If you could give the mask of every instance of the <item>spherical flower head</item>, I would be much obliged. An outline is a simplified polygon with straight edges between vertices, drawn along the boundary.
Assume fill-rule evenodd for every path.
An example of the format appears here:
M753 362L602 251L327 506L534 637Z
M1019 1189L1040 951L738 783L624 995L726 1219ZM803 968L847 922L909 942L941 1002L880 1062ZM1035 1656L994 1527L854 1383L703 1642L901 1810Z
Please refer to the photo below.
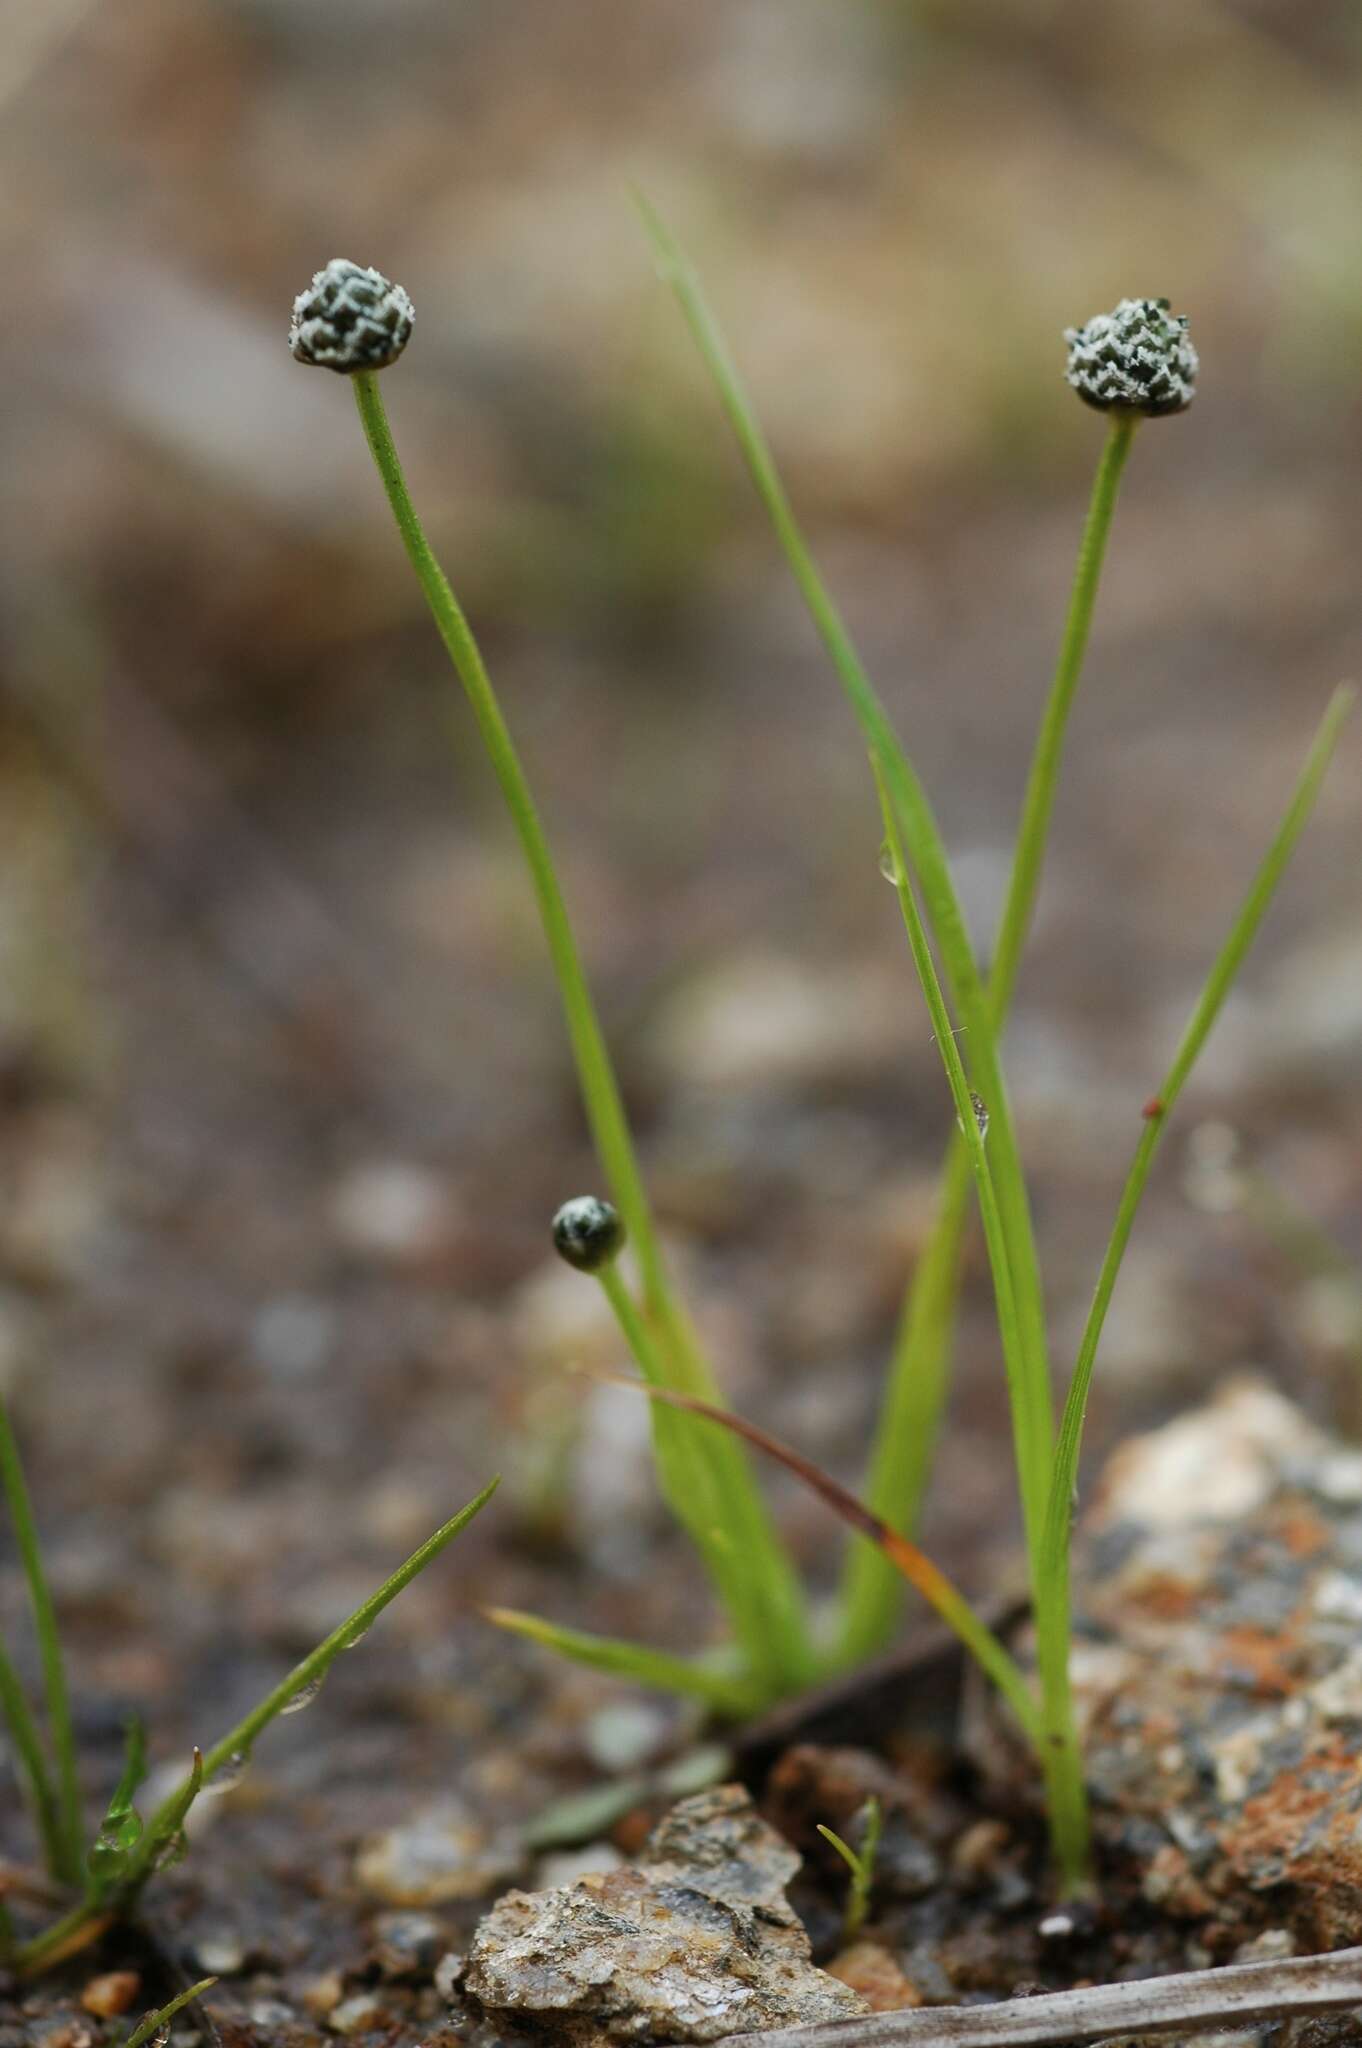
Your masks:
M624 1245L626 1233L620 1215L610 1203L594 1196L580 1196L564 1203L554 1215L552 1230L555 1249L566 1262L581 1272L596 1272L614 1260Z
M309 287L295 299L288 343L295 359L306 365L324 367L342 374L379 370L394 362L408 344L414 321L414 308L405 290L376 271L336 257L314 275Z
M1193 400L1199 364L1197 353L1188 336L1188 317L1170 314L1168 299L1122 299L1110 313L1096 315L1083 326L1064 331L1069 350L1067 380L1086 403L1100 410L1114 410L1154 417L1184 411Z

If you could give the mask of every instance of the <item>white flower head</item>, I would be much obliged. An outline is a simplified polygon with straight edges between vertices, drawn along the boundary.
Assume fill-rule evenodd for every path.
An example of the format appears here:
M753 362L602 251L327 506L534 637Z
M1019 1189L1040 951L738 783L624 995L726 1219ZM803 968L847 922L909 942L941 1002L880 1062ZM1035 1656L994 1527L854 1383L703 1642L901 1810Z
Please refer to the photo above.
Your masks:
M337 257L314 275L310 286L295 299L288 343L296 360L310 366L325 367L342 374L379 370L396 360L409 342L415 312L408 294L377 271Z
M1122 299L1111 312L1093 316L1085 325L1064 331L1069 351L1066 378L1085 403L1101 410L1118 410L1153 417L1184 411L1194 398L1200 359L1188 335L1188 317L1170 314L1168 299Z

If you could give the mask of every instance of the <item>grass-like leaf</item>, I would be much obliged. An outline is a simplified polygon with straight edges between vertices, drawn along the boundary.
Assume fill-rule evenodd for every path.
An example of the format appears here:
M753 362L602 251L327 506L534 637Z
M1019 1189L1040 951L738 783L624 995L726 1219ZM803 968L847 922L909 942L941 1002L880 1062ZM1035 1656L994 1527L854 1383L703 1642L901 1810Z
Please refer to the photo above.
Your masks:
M1039 1540L1048 1483L1053 1421L1047 1364L1044 1304L1029 1207L988 1001L942 837L924 788L897 736L805 541L748 394L695 271L675 237L646 199L635 196L659 274L673 291L710 374L768 518L889 792L919 882L947 980L968 1039L966 1053L970 1083L988 1105L992 1121L998 1204L1023 1342L1024 1376L1013 1388L1013 1431L1022 1504L1032 1555Z
M959 1134L952 1137L941 1174L932 1228L910 1279L893 1347L867 1474L867 1499L907 1534L915 1529L944 1412L959 1292L970 1183L967 1147ZM1001 1043L1040 881L1069 721L1081 675L1121 478L1134 440L1138 416L1112 415L1085 520L1061 646L1029 770L1012 865L986 991L996 1038ZM842 1661L851 1665L883 1646L892 1633L902 1604L902 1584L872 1549L857 1544L848 1555L840 1597Z
M742 1719L761 1704L761 1695L748 1683L706 1665L702 1660L681 1657L633 1642L563 1627L532 1614L500 1607L484 1608L485 1618L501 1628L535 1642L580 1664L649 1688L696 1699L725 1719Z
M50 1821L43 1834L52 1875L68 1883L80 1882L83 1833L75 1741L60 1637L17 1443L4 1400L0 1396L0 1487L4 1492L27 1585L41 1663L50 1737L57 1765ZM4 1683L5 1718L14 1726L11 1689ZM27 1751L21 1751L37 1799L37 1786ZM39 1799L39 1812L47 1810Z
M820 1497L847 1526L877 1546L898 1572L915 1588L955 1634L1004 1696L1029 1739L1039 1749L1043 1724L1025 1675L1002 1643L953 1584L913 1541L903 1536L812 1461L744 1417L687 1396L627 1380L653 1402L677 1408L742 1437L750 1445L785 1468Z
M31 1806L49 1874L58 1875L63 1854L60 1820L56 1797L43 1750L41 1736L15 1666L7 1648L0 1641L0 1714L7 1730L18 1772Z
M386 1607L466 1528L495 1493L500 1479L495 1478L412 1554L389 1578L204 1755L195 1750L193 1764L184 1781L157 1807L123 1866L116 1886L106 1889L92 1884L72 1911L16 1951L15 1964L21 1976L32 1976L86 1944L116 1913L128 1910L142 1886L155 1871L164 1848L175 1841L201 1788L229 1764L248 1757L253 1744L263 1730L301 1696L313 1692L338 1655L359 1642Z
M827 1824L817 1823L817 1831L833 1848L847 1867L850 1877L848 1899L842 1926L842 1940L846 1944L853 1942L861 1930L868 1912L883 1824L883 1813L880 1800L872 1795L858 1811L862 1839L859 1848L854 1848Z
M362 372L351 379L363 429L406 551L454 669L459 677L525 855L556 977L588 1122L611 1190L639 1258L647 1317L656 1334L666 1385L715 1399L718 1388L666 1271L619 1087L588 983L550 847L530 786L473 632L431 548L408 491L376 376ZM715 1504L721 1536L744 1561L743 1574L723 1573L717 1586L754 1671L773 1695L808 1677L812 1655L801 1586L739 1446L711 1444L694 1448L690 1462L708 1464L707 1491Z
M101 1897L119 1882L144 1832L144 1824L134 1804L137 1791L147 1776L145 1733L141 1720L134 1718L128 1724L125 1739L125 1762L123 1772L108 1805L98 1834L88 1853L87 1862L91 1893Z
M199 1981L156 2010L146 2015L124 2044L124 2048L146 2048L186 2005L199 1998L220 1980L214 1976Z
M1072 1507L1093 1370L1108 1308L1149 1174L1172 1112L1215 1023L1273 897L1315 803L1354 693L1343 687L1332 698L1276 834L1211 970L1161 1086L1147 1107L1144 1126L1125 1183L1073 1371L1058 1432L1041 1553L1037 1610L1037 1645L1043 1688L1049 1698L1068 1689Z

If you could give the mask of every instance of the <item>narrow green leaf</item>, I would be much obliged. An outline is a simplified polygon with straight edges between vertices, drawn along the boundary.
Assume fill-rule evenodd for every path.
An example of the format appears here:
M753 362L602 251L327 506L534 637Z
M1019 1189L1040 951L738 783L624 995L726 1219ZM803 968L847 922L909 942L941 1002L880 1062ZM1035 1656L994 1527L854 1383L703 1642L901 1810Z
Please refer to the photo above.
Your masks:
M697 1427L693 1417L662 1405L653 1407L653 1441L659 1480L668 1504L699 1550L711 1579L734 1620L739 1641L752 1668L753 1683L767 1700L779 1697L793 1682L806 1682L814 1673L800 1636L790 1630L788 1617L770 1606L772 1587L759 1559L751 1556L733 1478L732 1455L742 1449L734 1440ZM641 1310L632 1299L616 1264L610 1263L595 1272L638 1367L647 1383L665 1388L670 1382ZM773 1626L779 1629L784 1661L781 1682L775 1684L765 1666L753 1664L748 1645L764 1638Z
M226 1735L202 1756L196 1748L192 1768L180 1785L156 1809L122 1871L116 1891L108 1895L126 1905L156 1869L159 1855L178 1835L201 1787L237 1755L248 1755L257 1736L293 1702L320 1680L341 1651L356 1644L386 1607L460 1534L491 1498L500 1481L496 1478L449 1520ZM21 1947L16 1962L22 1974L32 1975L78 1940L83 1926L99 1918L105 1900L87 1895L67 1916Z
M193 1985L163 2006L147 2015L125 2042L124 2048L145 2048L174 2018L185 2006L199 1998L219 1981L217 1977L207 1977Z
M614 1068L599 1021L549 843L529 782L472 629L428 543L405 481L376 375L360 372L351 381L360 421L405 549L468 703L525 855L558 988L584 1106L599 1157L640 1264L646 1308L663 1356L666 1384L717 1398L717 1384L667 1273ZM807 1676L813 1661L802 1589L739 1447L731 1445L717 1453L697 1448L696 1457L710 1456L713 1488L724 1497L728 1522L740 1529L750 1593L732 1605L732 1574L718 1585L745 1650L774 1693L791 1687Z
M61 1868L62 1845L58 1807L38 1729L15 1666L6 1647L0 1641L0 1713L7 1728L20 1775L27 1792L43 1848L49 1873L55 1876Z
M896 1526L911 1534L916 1526L945 1406L969 1205L969 1175L964 1142L956 1135L947 1147L931 1231L909 1281L892 1352L867 1475L866 1499ZM1085 520L1060 650L1030 765L987 992L995 1033L1001 1045L1043 866L1068 724L1080 680L1120 482L1135 436L1137 416L1113 415L1108 429ZM855 1545L847 1557L841 1592L840 1661L851 1666L889 1642L902 1605L903 1584L868 1546Z
M1044 1305L1028 1200L988 1002L942 838L926 792L900 743L803 536L747 392L694 269L673 234L645 197L635 195L659 275L673 292L708 369L775 534L891 796L937 942L946 979L967 1034L965 1054L970 1081L988 1105L992 1120L998 1203L1028 1366L1023 1398L1013 1417L1020 1489L1029 1539L1038 1544L1048 1480L1053 1421L1048 1375Z
M1051 1696L1067 1691L1070 1624L1070 1559L1072 1507L1092 1376L1106 1315L1149 1174L1174 1106L1208 1038L1257 932L1312 809L1355 693L1345 687L1332 698L1276 834L1208 976L1163 1083L1150 1104L1121 1197L1067 1395L1056 1444L1040 1560L1036 1620L1043 1689Z
M1028 1738L1038 1749L1041 1742L1041 1721L1027 1679L998 1636L981 1619L960 1592L918 1546L891 1527L823 1469L743 1416L665 1389L629 1382L655 1403L675 1407L741 1436L749 1444L784 1467L814 1492L851 1528L878 1547L945 1622L1008 1702Z
M117 1883L143 1834L143 1822L134 1805L135 1794L147 1775L145 1736L142 1722L134 1716L128 1723L125 1738L125 1764L123 1773L107 1808L98 1834L87 1855L87 1867L92 1888L101 1896Z
M672 1655L648 1646L567 1628L525 1612L499 1607L483 1608L484 1617L498 1627L521 1636L580 1664L658 1691L697 1699L726 1719L741 1719L751 1712L759 1700L750 1683L724 1674L698 1660Z
M60 1636L19 1451L4 1399L0 1396L0 1487L5 1495L28 1588L43 1675L49 1729L56 1762L56 1841L49 1844L52 1875L71 1884L80 1883L83 1834L75 1741Z

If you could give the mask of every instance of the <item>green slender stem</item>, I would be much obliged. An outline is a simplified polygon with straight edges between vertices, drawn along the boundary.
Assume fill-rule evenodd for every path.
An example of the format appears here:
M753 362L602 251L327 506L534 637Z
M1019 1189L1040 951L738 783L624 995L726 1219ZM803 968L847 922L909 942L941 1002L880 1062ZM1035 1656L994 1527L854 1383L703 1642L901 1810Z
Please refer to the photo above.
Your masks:
M963 1136L953 1130L938 1184L930 1233L914 1265L899 1317L865 1481L866 1500L893 1526L909 1536L916 1532L945 1413L972 1184L970 1158ZM847 1552L838 1599L837 1663L852 1668L884 1647L892 1637L908 1593L901 1578L873 1548L857 1544Z
M1022 1371L1012 1390L1014 1443L1029 1556L1036 1556L1044 1513L1054 1423L1048 1372L1045 1310L1029 1204L1005 1082L997 1054L990 1009L942 838L923 786L903 750L802 534L751 402L695 272L675 238L646 200L635 195L659 274L672 289L708 369L762 504L886 784L907 841L950 989L966 1032L971 1081L987 1104L992 1118L997 1197L1022 1336Z
M80 1882L83 1830L75 1740L64 1663L56 1617L46 1577L38 1535L17 1444L4 1401L0 1397L0 1485L4 1491L27 1584L42 1670L49 1728L56 1765L57 1839L48 1845L52 1875L71 1885Z
M1133 444L1139 415L1113 414L1095 478L1082 536L1060 651L1029 772L1007 896L1000 922L988 992L995 1027L1000 1031L1010 1009L1020 961L1035 904L1052 817L1065 738L1086 655L1093 614L1121 479Z
M0 1642L0 1709L29 1797L49 1873L60 1878L62 1846L59 1811L39 1732L14 1664L5 1646Z
M495 1625L586 1666L652 1689L698 1700L717 1715L732 1721L746 1718L764 1703L746 1680L728 1676L696 1659L684 1658L641 1644L567 1628L523 1611L496 1607L483 1610L485 1618Z
M696 1427L693 1418L662 1405L653 1405L652 1426L658 1473L668 1503L696 1546L733 1619L740 1643L761 1642L770 1625L768 1581L763 1573L754 1570L746 1551L744 1526L731 1513L733 1455L742 1448L734 1438ZM649 1385L666 1389L668 1383L663 1364L643 1314L631 1296L616 1263L601 1268L595 1273L638 1368ZM806 1682L814 1676L811 1658L786 1669L764 1689L768 1698L777 1697L792 1681ZM787 1655L800 1658L802 1645L788 1645Z
M447 652L458 674L520 840L533 884L561 998L588 1121L608 1181L638 1257L647 1313L658 1332L667 1364L667 1384L709 1398L718 1398L718 1388L667 1276L616 1077L592 999L546 835L528 781L472 630L428 543L409 494L375 375L361 372L352 379L360 419L402 541ZM776 1690L800 1682L811 1666L801 1587L767 1514L742 1449L734 1446L726 1456L729 1519L739 1521L750 1573L765 1587L761 1613L750 1620L744 1646Z
M144 2048L186 2005L196 2000L219 1981L217 1977L207 1977L191 1986L160 2008L148 2014L125 2042L124 2048Z
M861 1849L855 1849L837 1832L823 1823L817 1823L817 1831L837 1852L850 1874L849 1892L842 1925L842 1943L848 1947L858 1936L867 1916L874 1881L876 1861L883 1828L883 1813L880 1800L872 1795L861 1809L863 1829Z
M878 1544L958 1639L1014 1710L1019 1723L1039 1754L1042 1720L1025 1674L997 1635L976 1614L962 1594L916 1544L893 1530L823 1469L743 1416L676 1392L640 1383L639 1388L654 1404L666 1404L701 1417L726 1432L737 1433L760 1452L790 1472L822 1500L863 1539Z
M153 1813L137 1846L130 1854L115 1894L103 1897L93 1888L63 1918L21 1947L15 1961L21 1975L33 1976L89 1922L107 1913L126 1909L153 1871L161 1846L180 1830L199 1790L237 1756L247 1757L256 1738L295 1698L322 1678L340 1652L356 1644L386 1607L469 1525L501 1483L496 1478L427 1540L385 1583L305 1657L261 1702L203 1755L196 1752L190 1772Z
M1340 689L1332 698L1278 831L1208 977L1158 1094L1153 1100L1127 1176L1077 1356L1059 1428L1043 1538L1037 1618L1038 1655L1046 1712L1069 1717L1070 1557L1073 1498L1092 1376L1106 1315L1148 1178L1172 1111L1216 1021L1310 815L1352 699L1352 692Z
M351 379L363 429L404 546L444 646L459 677L526 857L560 992L588 1119L614 1198L626 1224L640 1266L649 1312L670 1332L674 1318L669 1287L620 1092L589 988L547 839L527 777L503 715L474 634L428 542L406 485L375 373L359 373ZM685 1378L706 1394L714 1392L711 1375L681 1347Z
M867 1481L867 1497L878 1512L907 1533L916 1528L945 1404L969 1201L969 1165L962 1138L953 1134L942 1171L933 1228L909 1282L892 1353ZM1058 659L1031 762L987 993L995 1035L1002 1040L1038 889L1047 845L1066 733L1082 670L1120 482L1134 438L1138 415L1114 415L1111 420L1090 497ZM877 1553L857 1544L848 1554L839 1604L842 1616L839 1661L854 1665L889 1641L905 1598L902 1581Z
M908 870L892 802L875 763L887 840L893 855L895 884L912 952L973 1171L993 1281L998 1322L1010 1386L1025 1370L1025 1338L1017 1312L1001 1215L986 1146ZM1053 1851L1066 1889L1085 1881L1090 1861L1090 1834L1082 1762L1067 1681L1067 1644L1062 1685L1047 1689L1048 1666L1041 1660L1043 1740L1040 1749ZM1033 1584L1039 1588L1039 1555L1032 1553Z

